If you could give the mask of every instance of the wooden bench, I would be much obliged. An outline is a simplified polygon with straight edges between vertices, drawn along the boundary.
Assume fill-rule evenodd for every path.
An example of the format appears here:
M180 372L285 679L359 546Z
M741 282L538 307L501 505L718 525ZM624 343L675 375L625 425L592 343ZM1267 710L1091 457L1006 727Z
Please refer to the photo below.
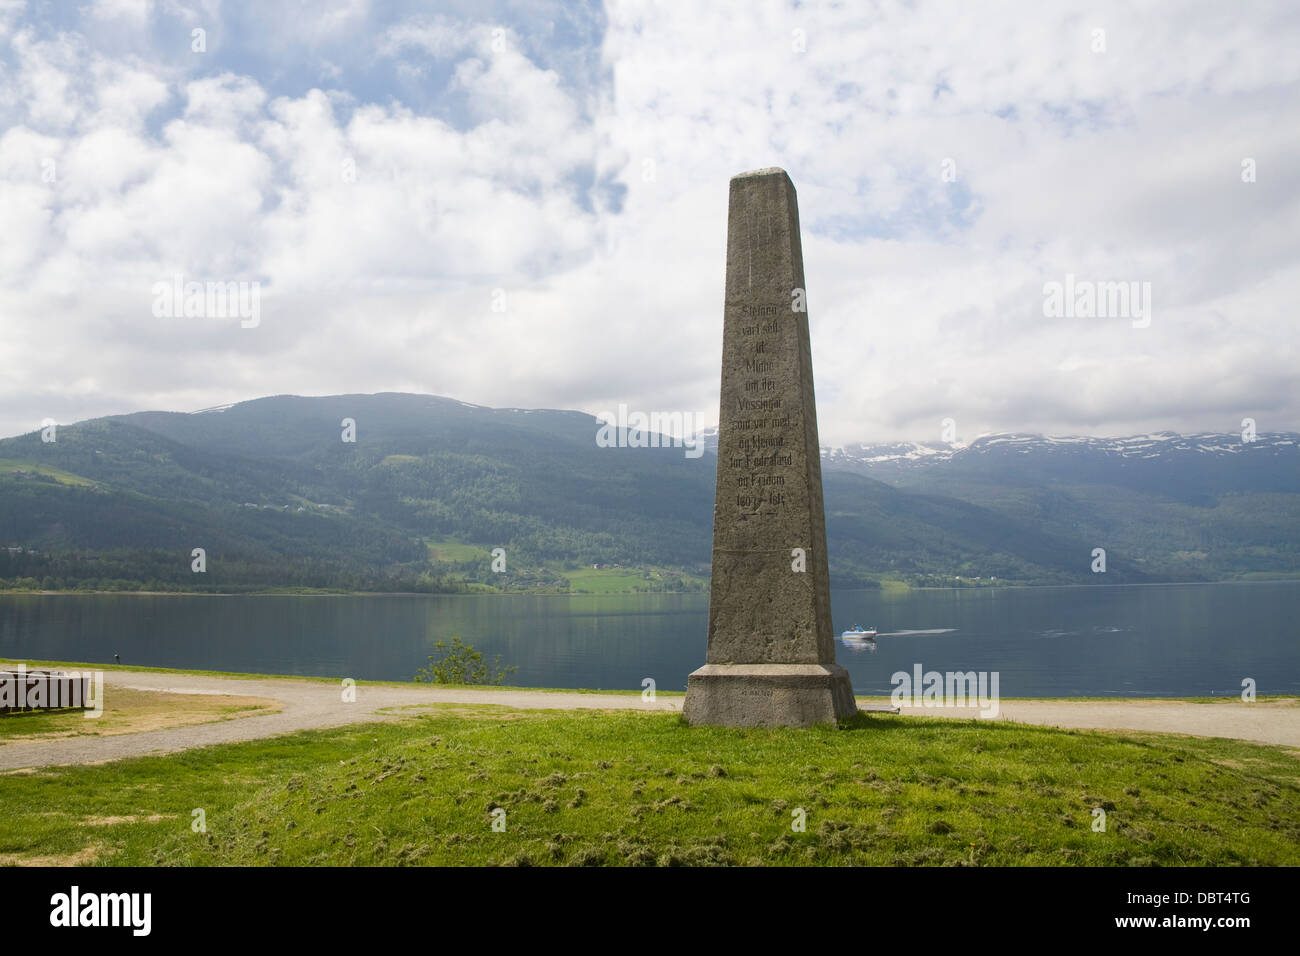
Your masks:
M83 710L88 708L91 677L46 670L0 670L0 714L15 712L74 708Z

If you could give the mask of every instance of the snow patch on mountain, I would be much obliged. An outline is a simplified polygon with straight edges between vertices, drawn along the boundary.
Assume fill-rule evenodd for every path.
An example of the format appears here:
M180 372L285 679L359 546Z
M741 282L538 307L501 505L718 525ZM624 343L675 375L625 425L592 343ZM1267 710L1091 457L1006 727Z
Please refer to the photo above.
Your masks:
M1274 453L1300 445L1300 436L1292 433L1259 433L1253 442L1245 443L1239 433L1200 433L1187 435L1164 431L1156 433L1118 437L1070 436L1046 436L1034 434L1004 433L981 434L969 442L913 442L905 441L849 444L842 447L821 446L821 457L826 467L844 467L860 470L882 467L927 467L957 459L992 454L1091 454L1124 459L1148 459L1187 454L1222 456L1238 455L1248 451L1259 452L1269 449ZM699 431L695 438L716 454L718 429L714 427Z
M1190 454L1223 457L1250 451L1257 453L1293 448L1300 437L1294 434L1259 434L1248 444L1238 433L1203 433L1184 435L1170 432L1119 437L1049 436L1007 433L981 435L968 443L864 443L837 448L822 448L822 457L827 466L846 466L855 468L925 466L959 458L967 459L985 455L1085 454L1124 459L1148 459Z

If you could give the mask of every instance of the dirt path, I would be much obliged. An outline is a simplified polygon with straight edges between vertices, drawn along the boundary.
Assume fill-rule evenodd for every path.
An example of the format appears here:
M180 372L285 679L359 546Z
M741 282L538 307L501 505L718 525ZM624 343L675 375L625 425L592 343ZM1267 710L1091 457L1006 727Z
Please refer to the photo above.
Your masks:
M149 672L104 671L107 696L117 687L191 694L229 694L270 698L283 704L278 713L115 736L16 741L0 745L0 771L54 765L106 762L127 757L171 752L209 745L265 738L298 731L393 719L395 715L378 712L386 708L435 703L495 704L520 708L561 709L634 709L667 711L680 710L683 698L659 698L653 703L643 702L639 695L628 695L448 688L418 685L407 687L357 685L355 702L343 702L341 685L312 681L231 678Z
M1079 729L1127 730L1182 734L1203 737L1221 737L1300 748L1300 700L1291 698L1277 701L1246 703L1229 700L1211 703L1195 703L1173 700L1005 700L1000 702L1000 719L1021 723ZM978 717L978 710L957 708L931 709L904 707L900 712L906 716L941 717Z
M356 686L356 702L343 703L340 686L323 682L270 679L248 679L130 671L106 671L107 694L117 687L196 694L231 694L272 698L283 705L277 713L114 736L17 741L0 745L0 771L56 765L106 762L127 757L173 752L208 745L265 738L297 731L392 719L395 715L379 712L386 708L435 703L493 704L528 709L607 709L680 712L683 697L662 697L647 703L637 694L602 694L432 687ZM1255 704L1227 703L1199 704L1174 701L1125 701L1003 701L1001 718L1026 723L1076 728L1128 729L1235 738L1300 748L1300 703L1296 700ZM904 716L933 717L975 716L976 711L904 709Z

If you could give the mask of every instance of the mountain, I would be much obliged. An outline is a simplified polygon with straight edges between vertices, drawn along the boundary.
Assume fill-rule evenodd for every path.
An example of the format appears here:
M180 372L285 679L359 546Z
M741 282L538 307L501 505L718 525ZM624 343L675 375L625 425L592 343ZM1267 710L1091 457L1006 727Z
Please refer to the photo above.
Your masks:
M292 586L445 589L457 578L488 569L493 547L507 547L507 569L552 562L690 566L708 564L708 542L698 533L711 517L700 464L671 449L637 449L619 465L617 450L596 448L594 418L578 412L488 408L431 396L384 394L302 398L282 395L195 414L149 412L99 419L57 429L55 443L43 443L38 433L0 441L0 540L46 554L150 551L149 569L157 571L157 552L185 556L183 572L159 578L160 583L210 587L276 583ZM208 549L207 578L192 577L188 556L194 546ZM355 421L355 442L343 441L343 419ZM493 583L521 580L513 571Z
M969 444L919 443L866 444L823 450L824 465L905 484L941 475L1005 482L1011 473L1036 483L1065 480L1118 485L1209 505L1212 496L1233 491L1294 492L1300 489L1300 434L1260 434L1248 443L1238 435L1204 433L1187 436L1164 432L1125 438L1063 437L1008 434L982 435Z
M510 588L699 588L708 572L716 457L687 458L681 448L599 447L596 418L578 411L488 408L441 397L387 393L320 397L275 396L194 413L143 412L63 425L49 444L37 432L0 441L0 581L15 586L246 590L271 587L440 591L486 586ZM832 583L845 586L892 578L913 583L1087 583L1211 578L1297 571L1297 436L1269 435L1243 450L1221 435L1133 439L1054 439L1031 436L984 436L967 446L867 445L824 451L824 481ZM1090 572L1094 547L1108 551L1105 577ZM191 551L202 547L208 568L201 576L191 570ZM493 548L505 548L506 571L493 571ZM346 441L347 420L354 424L355 441Z
M1300 566L1300 434L1260 434L1248 443L1239 435L1161 433L1123 438L1061 437L1003 434L981 436L968 444L914 443L866 444L823 450L823 468L868 476L910 493L952 496L1018 520L1027 520L1044 533L1081 539L1123 555L1158 577L1182 580L1214 579L1249 574L1295 574Z

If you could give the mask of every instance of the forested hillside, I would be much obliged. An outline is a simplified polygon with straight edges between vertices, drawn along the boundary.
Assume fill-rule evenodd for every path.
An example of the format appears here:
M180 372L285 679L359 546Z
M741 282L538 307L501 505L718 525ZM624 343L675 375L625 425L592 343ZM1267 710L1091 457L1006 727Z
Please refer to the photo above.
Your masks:
M303 398L281 395L196 414L147 412L60 426L52 443L36 433L0 440L0 579L5 587L237 591L273 588L451 592L469 587L575 589L699 589L708 576L715 457L688 458L681 448L602 448L595 443L597 420L580 412L487 408L433 396L382 394ZM1093 583L1091 550L1107 549L1106 582L1204 579L1296 571L1299 519L1293 458L1273 460L1266 480L1250 462L1212 460L1199 478L1183 460L1165 483L1135 474L1133 461L1076 448L1074 461L1051 467L1021 449L1017 455L950 456L921 468L877 468L842 453L827 455L824 478L832 583L857 586L889 579L917 584ZM205 550L205 572L191 570L196 547ZM504 549L505 571L494 573L492 550Z

